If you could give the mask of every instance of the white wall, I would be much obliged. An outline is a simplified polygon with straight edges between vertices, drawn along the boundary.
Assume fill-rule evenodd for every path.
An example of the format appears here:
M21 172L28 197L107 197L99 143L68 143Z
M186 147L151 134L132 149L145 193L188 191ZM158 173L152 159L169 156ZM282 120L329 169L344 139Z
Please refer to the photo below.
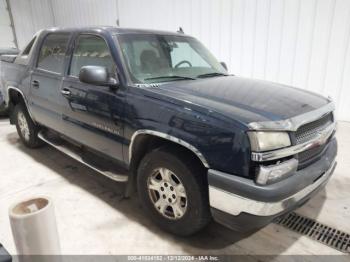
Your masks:
M52 9L48 0L10 0L10 5L17 38L18 44L20 48L24 47L38 30L48 27L53 27L54 25Z
M11 21L10 17L6 0L0 0L0 48L16 47L16 45L13 32L12 30Z
M52 0L52 5L54 12L54 19L56 26L73 26L96 25L116 25L117 17L117 0Z
M339 119L350 120L350 0L200 0L121 0L119 5L120 21L121 26L152 28L157 28L169 30L175 30L181 25L185 32L195 36L205 43L214 54L221 60L227 63L231 72L235 74L274 81L292 85L320 93L327 96L329 95L335 100Z
M19 19L23 23L22 27L30 27L36 30L40 27L54 26L99 25L115 25L119 14L120 26L171 30L176 31L180 25L187 34L193 35L200 39L219 59L227 63L231 73L289 84L326 95L330 95L335 101L337 106L338 119L350 121L350 0L163 0L29 0L25 1L17 0L10 0L12 9L29 6L40 5L41 10L46 10L45 14L38 11L33 15L25 9L17 12L21 17L13 10L16 29ZM23 36L17 32L20 44L26 33L22 30Z
M19 47L23 48L30 40L35 33L41 29L52 27L66 27L92 25L116 25L117 17L117 0L10 0L11 9L13 16Z

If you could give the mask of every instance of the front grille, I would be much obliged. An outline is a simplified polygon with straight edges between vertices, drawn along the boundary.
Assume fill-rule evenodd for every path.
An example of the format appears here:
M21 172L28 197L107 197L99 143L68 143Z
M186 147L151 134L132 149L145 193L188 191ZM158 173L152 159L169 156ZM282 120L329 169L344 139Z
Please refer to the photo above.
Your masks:
M333 113L328 113L328 114L317 120L306 124L301 126L294 134L295 144L301 144L307 142L311 140L317 136L318 132L322 131L326 128L333 123ZM320 159L325 151L326 147L327 147L328 141L326 143L299 153L298 156L299 163L298 170L302 169L306 167Z
M298 156L299 164L298 169L301 169L311 164L320 159L324 151L327 146L327 143L324 144L302 152L298 154Z
M296 144L300 144L311 140L316 136L318 132L323 130L330 125L333 121L333 116L331 112L323 117L315 121L305 124L298 128L298 129L295 133L295 140Z

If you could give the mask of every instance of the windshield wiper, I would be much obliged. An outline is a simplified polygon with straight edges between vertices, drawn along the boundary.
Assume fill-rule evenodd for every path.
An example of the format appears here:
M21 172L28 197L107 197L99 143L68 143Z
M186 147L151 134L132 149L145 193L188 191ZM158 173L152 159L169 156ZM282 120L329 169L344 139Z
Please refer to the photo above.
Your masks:
M228 76L228 74L216 72L212 72L212 73L201 74L196 77L201 78L212 77L219 76Z
M143 79L145 80L151 80L166 79L182 80L195 80L195 78L183 76L173 75L171 76L163 76L153 77Z

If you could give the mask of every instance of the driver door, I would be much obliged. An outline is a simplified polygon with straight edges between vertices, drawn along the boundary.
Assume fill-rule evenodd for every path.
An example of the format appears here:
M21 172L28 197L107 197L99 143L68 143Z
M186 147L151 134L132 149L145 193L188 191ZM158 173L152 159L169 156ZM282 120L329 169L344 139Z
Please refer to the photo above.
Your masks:
M61 94L64 98L65 103L63 112L64 134L77 142L100 152L118 160L123 160L122 155L123 125L121 120L124 104L124 96L120 90L113 90L109 87L93 85L80 82L79 78L79 74L81 67L90 65L99 66L103 66L107 68L111 76L116 77L117 72L115 63L107 43L102 36L89 34L79 34L75 40L75 44L67 77L64 80L61 90Z

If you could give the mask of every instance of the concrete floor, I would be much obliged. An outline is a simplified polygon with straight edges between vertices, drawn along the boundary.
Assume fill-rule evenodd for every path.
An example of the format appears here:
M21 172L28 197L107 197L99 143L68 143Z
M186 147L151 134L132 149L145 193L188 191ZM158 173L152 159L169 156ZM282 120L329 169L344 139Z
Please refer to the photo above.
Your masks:
M283 254L342 254L337 251L317 242L289 231L277 225L273 224L249 236L243 236L229 230L215 223L211 223L203 232L188 238L181 238L170 235L159 230L144 214L135 196L128 200L121 200L122 186L105 179L93 171L59 152L49 146L35 150L26 149L20 142L14 127L9 125L8 120L3 118L0 123L0 241L12 254L16 253L8 218L8 207L14 202L33 195L49 195L54 201L57 220L63 254L214 254L220 255L239 254L248 254L253 255L260 254L277 256ZM338 165L334 175L327 187L297 212L350 233L350 177L348 171L350 167L350 123L339 123L337 136L339 143Z

